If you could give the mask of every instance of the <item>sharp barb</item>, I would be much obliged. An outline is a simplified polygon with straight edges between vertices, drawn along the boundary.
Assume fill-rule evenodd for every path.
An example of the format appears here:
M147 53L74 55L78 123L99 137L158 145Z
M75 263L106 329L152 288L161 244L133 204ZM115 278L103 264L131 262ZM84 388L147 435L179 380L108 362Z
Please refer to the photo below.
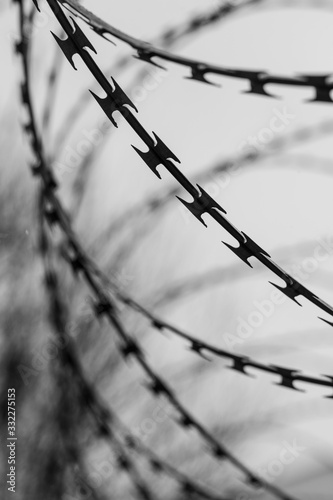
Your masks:
M139 149L132 145L133 149L137 152L142 159L154 174L161 180L161 176L156 168L160 165L166 165L171 159L178 163L181 161L177 158L174 154L154 132L155 144L152 146L148 146L148 152L143 152L139 150Z
M212 209L217 209L226 214L226 212L206 191L201 187L197 184L199 191L198 195L194 197L194 202L188 202L184 200L177 196L175 197L207 228L206 222L201 218L204 213L211 213Z
M74 29L72 34L67 36L65 40L60 39L55 33L51 32L51 33L58 44L60 48L71 65L76 71L77 69L73 61L74 55L80 54L79 48L83 49L87 48L91 49L96 54L96 50L73 18L71 18L73 25Z

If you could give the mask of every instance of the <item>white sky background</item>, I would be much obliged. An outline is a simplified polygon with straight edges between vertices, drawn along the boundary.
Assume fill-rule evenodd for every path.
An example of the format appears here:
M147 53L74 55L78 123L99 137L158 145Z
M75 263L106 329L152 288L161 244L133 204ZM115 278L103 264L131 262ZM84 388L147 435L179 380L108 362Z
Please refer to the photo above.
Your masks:
M295 116L283 133L288 134L299 128L333 118L333 104L303 102L313 91L279 87L271 90L285 98L278 100L240 93L247 83L220 78L224 88L217 88L182 79L188 70L169 65L170 71L159 86L137 105L141 122L160 137L181 160L184 173L190 178L217 159L235 155L241 142L268 126L275 109L286 109ZM254 309L253 302L268 299L273 291L267 280L278 282L268 271L257 273L241 263L220 241L231 241L224 231L210 222L207 230L194 219L185 219L175 199L158 227L143 242L126 265L125 271L134 276L133 291L140 297L152 300L154 293L167 285L209 269L239 265L245 279L226 283L159 311L162 316L225 349L224 334L235 333L239 318L246 319ZM255 381L224 370L221 360L215 360L204 373L184 386L182 395L193 411L209 424L222 421L211 416L221 415L229 420L281 408L274 420L291 424L268 434L257 434L245 444L235 443L235 451L249 463L261 465L277 456L283 440L296 439L308 449L276 482L300 498L325 500L331 498L332 480L332 438L328 434L333 402L319 397L328 391L308 387L308 394L298 394L270 384L270 377L263 374ZM324 139L307 142L287 153L241 171L216 197L232 222L251 237L281 263L295 264L312 255L319 239L332 234L333 174L318 173L320 159L333 160L332 140L329 135ZM275 1L267 3L270 8L251 8L206 30L174 50L182 54L229 67L259 69L290 75L299 72L325 74L333 70L333 10L306 2L284 7ZM141 142L118 117L119 127L95 163L79 226L84 238L91 242L112 217L151 193L163 192L175 182L161 169L163 181L159 181L145 166L132 150L130 144L141 146ZM264 362L302 369L315 374L332 374L332 329L317 319L318 311L308 305L300 309L290 301L283 304L237 350ZM212 6L213 2L188 0L180 2L99 0L84 3L119 29L148 40L167 27L187 19L188 15ZM2 0L0 57L2 71L0 101L0 112L5 118L17 98L15 85L18 69L8 43L8 34L15 32L15 14ZM65 110L81 90L91 86L91 80L82 64L77 60L77 73L65 62L62 69L62 81L55 111L55 128L59 127ZM147 342L154 361L167 373L190 369L193 358L186 355L180 343L171 339ZM34 67L36 93L43 97L46 69L53 57L55 45L48 31L57 27L50 17L36 36ZM332 257L303 283L328 302L333 305L333 262ZM116 47L98 39L82 24L98 50L98 61L105 70L121 54L130 52L120 41ZM84 131L92 128L104 117L93 101L84 118L68 143L74 147ZM134 71L141 68L145 63L133 60L131 70L117 80L126 88ZM312 155L312 168L302 169L302 162L294 160L300 153ZM64 178L64 197L68 199L71 180L70 176ZM325 465L316 459L316 453L328 460ZM308 243L306 250L297 250L297 244ZM291 403L293 411L283 409Z

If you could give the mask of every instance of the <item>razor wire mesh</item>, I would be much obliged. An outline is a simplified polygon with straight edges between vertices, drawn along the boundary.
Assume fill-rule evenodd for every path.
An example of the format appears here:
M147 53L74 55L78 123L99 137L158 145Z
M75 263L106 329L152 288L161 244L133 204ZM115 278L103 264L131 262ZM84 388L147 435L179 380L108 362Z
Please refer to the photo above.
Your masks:
M68 212L58 194L63 172L60 168L60 180L51 172L54 155L66 137L62 130L54 152L47 150L48 141L44 143L44 130L38 128L35 118L32 89L29 82L29 28L36 14L28 2L17 1L21 16L21 29L16 50L23 63L23 78L21 97L27 116L24 127L30 139L34 160L31 171L39 181L41 220L40 250L45 262L46 285L50 298L51 323L56 335L69 335L66 308L60 295L59 280L51 262L51 256L55 251L59 264L65 261L70 265L74 276L82 277L92 297L87 303L92 317L108 319L110 332L118 337L116 344L120 353L116 366L121 358L135 360L146 376L147 390L155 397L164 397L170 406L170 418L183 432L196 431L206 445L206 451L217 461L224 478L228 478L231 464L243 474L245 493L237 490L231 482L223 490L223 495L210 489L209 481L203 486L192 476L181 471L133 435L126 425L108 409L104 409L82 373L71 344L63 340L66 346L61 352L59 362L73 382L83 414L90 414L95 418L103 440L107 441L118 459L115 470L123 471L132 483L139 496L145 498L159 498L159 490L152 492L144 477L151 473L144 470L141 459L147 459L155 475L171 477L179 489L169 498L236 498L270 494L279 498L295 498L293 494L286 493L256 472L228 448L215 429L211 429L186 408L173 386L166 382L134 336L138 322L143 322L141 327L164 333L169 331L187 342L192 352L200 357L199 363L210 361L209 353L231 360L233 370L242 374L253 376L253 369L274 375L273 383L295 391L302 391L307 383L332 388L333 384L332 373L308 375L294 366L282 366L261 362L252 357L235 352L230 348L224 349L205 341L207 327L200 330L198 336L187 332L186 328L177 327L121 289L127 277L111 277L97 265L74 229ZM254 257L282 280L284 286L274 284L280 291L295 301L300 295L327 314L325 321L330 325L331 306L272 261L268 253L251 238L234 226L225 216L225 209L201 186L196 187L176 164L180 161L157 135L151 136L140 123L140 106L135 106L114 78L111 84L91 55L96 50L74 19L70 20L60 5L64 2L47 1L63 30L54 37L73 66L73 56L78 54L107 94L105 99L92 92L113 126L118 126L114 116L116 111L121 113L148 148L148 152L137 146L132 146L156 177L164 177L164 167L194 199L191 203L179 197L185 208L206 225L203 215L208 214L226 230L238 242L239 248L225 243L239 258L252 267L248 259ZM108 224L97 242L91 246L93 250L103 251L103 244L113 240L121 231L129 231L105 269L117 269L139 245L152 228L151 219L158 229L165 208L176 202L175 195L182 194L179 187L172 183L172 188L158 196L153 194ZM318 126L301 128L272 147L262 152L251 150L242 155L218 162L197 175L198 179L224 172L233 172L234 167L255 165L257 160L269 156L319 135L330 133L332 129L331 121L327 120ZM265 86L270 83L315 87L317 100L329 101L330 85L327 76L314 80L312 76L292 78L269 77L262 72L248 72L237 70L223 70L224 75L249 79L252 93L267 94ZM180 37L201 29L227 15L236 13L243 3L231 6L228 2L208 15L192 19L180 32ZM94 149L82 155L80 172L75 183L76 202L74 208L84 206L84 198L92 162L96 164ZM120 38L136 49L140 58L147 62L156 54L175 62L168 53L161 52L120 34ZM57 56L49 74L50 90L44 114L44 123L46 130L52 116L52 90L57 84L57 70L60 60ZM87 20L97 34L104 36L106 25L72 1L66 3ZM67 451L71 470L81 478L84 474L78 455L71 455L70 446ZM187 64L192 68L192 78L203 80L208 70L195 61ZM68 116L75 120L87 101L82 97L79 103ZM170 46L177 37L168 32L160 39ZM44 223L52 229L50 241L45 233ZM117 65L122 70L129 59L124 57ZM182 286L178 286L175 300L183 295ZM62 277L64 285L72 286L67 275ZM265 2L244 2L244 8ZM110 33L118 35L116 29L107 27ZM94 488L88 488L88 494L95 495ZM179 209L176 216L187 218ZM324 397L333 398L325 388ZM200 275L197 280L201 285L204 281ZM193 289L197 292L198 285L194 282ZM134 227L129 226L128 221L134 221ZM83 333L86 325L81 324ZM33 2L38 9L39 3Z

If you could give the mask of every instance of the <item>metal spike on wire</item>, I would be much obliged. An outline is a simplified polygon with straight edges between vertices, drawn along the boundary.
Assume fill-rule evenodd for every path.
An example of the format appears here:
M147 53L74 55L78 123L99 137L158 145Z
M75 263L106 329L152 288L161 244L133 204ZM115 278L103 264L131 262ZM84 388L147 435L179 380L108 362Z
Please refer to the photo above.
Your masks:
M200 187L193 185L177 167L174 162L178 162L178 159L156 134L152 138L147 131L124 103L124 93L120 86L113 80L114 88L99 68L90 54L86 49L86 37L82 38L81 31L74 30L61 8L58 0L47 0L53 12L69 38L61 44L66 56L70 53L72 58L74 53L78 54L106 93L108 101L112 104L112 108L106 113L109 118L116 108L148 148L147 153L135 148L148 167L156 176L161 177L157 167L164 166L175 179L192 197L193 201L182 200L190 212L203 223L202 216L208 214L236 240L239 246L235 247L226 242L222 242L238 257L251 267L249 259L254 257L284 282L284 287L274 283L270 282L273 286L299 305L297 298L302 296L333 318L333 307L327 303L304 286L274 262L268 253L252 239L233 225L225 216L226 211L211 197L206 195Z
M244 92L248 94L254 94L273 98L277 97L267 90L267 86L271 84L285 86L307 88L311 88L315 91L315 96L307 102L320 102L333 103L331 92L333 88L332 74L328 73L320 76L303 74L296 76L285 76L272 74L267 71L263 70L258 71L223 67L192 59L176 55L147 43L127 34L112 26L94 14L77 2L77 0L59 0L60 3L71 7L71 12L78 16L94 30L98 34L104 36L108 34L115 38L124 42L137 51L135 57L143 61L162 67L155 62L155 58L174 63L189 69L190 74L187 78L207 84L212 84L205 76L210 74L239 79L247 81L249 85L249 89Z

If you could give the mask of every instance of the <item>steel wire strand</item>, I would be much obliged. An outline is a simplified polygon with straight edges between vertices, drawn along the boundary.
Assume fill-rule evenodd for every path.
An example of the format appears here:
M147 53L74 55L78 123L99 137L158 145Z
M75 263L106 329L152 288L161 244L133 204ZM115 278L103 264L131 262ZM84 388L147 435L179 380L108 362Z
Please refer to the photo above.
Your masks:
M222 67L193 59L176 55L145 42L125 33L109 24L78 3L77 0L59 0L60 3L71 7L70 11L81 18L85 22L98 34L102 36L108 34L124 42L138 52L135 57L149 63L159 66L153 59L158 58L164 61L171 62L190 69L191 74L186 79L195 80L210 85L213 83L206 79L206 75L212 74L244 80L249 82L250 89L244 92L273 98L277 97L267 91L266 86L270 84L295 87L312 88L315 92L315 97L307 102L333 102L331 95L331 91L333 88L332 73L328 73L323 75L314 75L301 74L296 77L271 74L265 70L252 70ZM230 10L234 6L230 4Z

